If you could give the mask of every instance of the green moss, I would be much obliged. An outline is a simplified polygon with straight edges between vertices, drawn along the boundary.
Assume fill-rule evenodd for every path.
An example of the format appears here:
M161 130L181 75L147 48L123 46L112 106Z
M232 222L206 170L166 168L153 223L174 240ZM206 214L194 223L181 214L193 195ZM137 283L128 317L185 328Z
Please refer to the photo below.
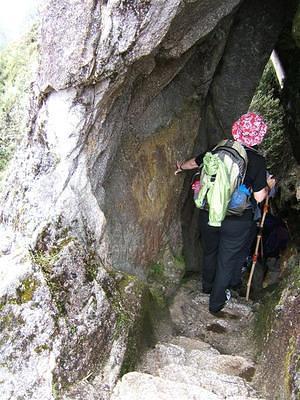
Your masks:
M10 327L13 322L15 318L14 314L11 312L6 314L2 316L1 315L0 322L0 327L2 332L3 332L5 328Z
M21 286L17 289L17 299L18 303L24 303L32 300L34 291L35 291L38 285L37 281L33 279L29 278L23 281Z
M64 285L64 276L55 276L53 272L53 267L58 260L63 249L75 239L69 235L69 228L62 226L62 220L59 216L54 229L58 230L54 241L51 237L51 226L48 224L39 235L35 249L31 251L31 259L36 265L40 266L45 278L54 302L60 315L66 315L65 299L66 295Z
M121 333L123 333L127 331L128 329L132 324L132 318L131 318L129 313L125 312L122 310L118 310L117 315L117 317L114 332L114 337L115 339L121 335Z
M174 261L176 268L180 273L182 276L183 277L186 271L186 266L185 261L183 256L174 256Z
M58 248L54 248L51 252L47 253L37 252L32 252L32 258L35 263L40 266L43 272L48 286L52 297L60 314L65 314L66 312L64 302L62 299L62 294L64 291L63 282L61 282L61 278L53 275L52 270L54 264L59 258L59 252Z
M151 281L156 281L160 283L162 283L166 280L164 268L163 264L162 264L158 262L150 266L148 275L148 279Z
M31 251L31 257L34 263L40 266L45 273L51 273L52 267L59 258L59 254L65 246L67 246L70 242L74 240L71 236L66 238L63 238L57 241L52 245L50 249L44 250L37 250ZM37 248L42 248L41 241L37 246ZM41 235L45 234L43 232Z
M56 399L54 400L59 399L59 395L58 384L57 382L53 382L52 385L52 392L53 398Z
M64 292L64 288L63 283L59 277L48 277L47 282L49 288L53 299L60 315L64 315L66 314L66 310L64 296L65 298Z
M285 390L286 394L290 394L292 387L291 366L294 354L295 354L296 350L296 341L295 337L291 337L289 340L289 344L287 349L285 358L284 363L284 382Z
M289 259L288 267L282 280L279 285L275 286L271 292L266 292L262 299L261 303L257 312L256 311L253 329L253 335L259 351L262 351L267 343L276 317L276 306L280 308L284 306L284 302L288 295L293 293L297 295L299 294L300 286L300 271L298 257L294 256Z
M50 349L49 345L45 344L43 344L38 346L33 350L38 354L39 354L45 351L49 351Z
M91 282L96 279L97 275L98 267L99 266L95 263L87 264L86 265L86 279L90 282Z
M153 303L155 304L155 308L160 310L162 311L166 309L167 305L167 300L163 293L161 291L154 287L150 287L149 289L152 297Z
M99 266L99 262L96 259L96 255L94 251L91 251L85 262L85 275L88 282L91 282L96 279L98 271Z
M136 304L133 304L142 292L144 289L144 284L135 276L128 274L123 273L118 276L114 293L110 292L109 295L113 308L116 314L116 322L114 334L115 338L119 336L131 327L134 322L134 317Z
M144 351L147 348L154 345L154 321L157 316L155 313L156 308L152 301L152 297L148 291L144 295L142 307L139 318L136 319L134 323L129 329L127 346L126 351L122 365L120 373L121 377L122 376L127 373L134 370L136 365Z
M45 270L49 272L50 272L50 266L52 266L53 262L55 262L49 255L49 254L38 251L34 251L36 252L31 252L31 257L33 262L38 265L43 269L41 270Z
M38 286L38 282L34 279L32 278L25 278L22 283L16 290L16 294L14 296L7 298L6 296L5 298L0 305L0 311L1 313L4 309L6 305L19 305L31 301L33 298L34 293Z
M43 272L48 286L52 297L55 303L59 313L63 315L66 311L62 295L64 291L63 283L60 277L53 276L52 271L53 266L58 259L58 253L47 254L43 254L39 252L35 252L32 256L33 261L40 266Z
M269 335L271 331L275 317L275 308L279 303L281 295L281 289L277 288L270 293L269 293L264 296L263 301L255 315L255 319L253 329L253 335L258 351L261 352L268 341Z
M153 322L156 313L158 316L156 302L151 294L147 285L137 277L130 274L122 273L111 270L109 271L110 278L100 283L103 289L112 306L114 313L116 317L113 338L115 341L119 336L127 337L126 351L121 368L121 375L133 370L143 350L149 343L153 343Z
M3 313L0 317L0 330L1 334L0 339L0 347L4 346L5 345L11 341L11 332L14 330L21 328L25 324L24 320L20 315L16 315L14 312L10 311L6 312L8 313Z
M294 256L290 259L289 264L289 274L287 278L287 283L291 290L300 290L300 265L297 257L295 256Z
M117 284L117 289L120 293L121 295L126 297L126 292L130 287L130 290L133 294L137 296L143 291L145 287L145 283L143 282L137 277L133 275L129 274L123 274L120 280L120 278L119 277Z
M175 256L174 254L174 259L180 266L185 265L185 260L183 255L181 254L176 254Z

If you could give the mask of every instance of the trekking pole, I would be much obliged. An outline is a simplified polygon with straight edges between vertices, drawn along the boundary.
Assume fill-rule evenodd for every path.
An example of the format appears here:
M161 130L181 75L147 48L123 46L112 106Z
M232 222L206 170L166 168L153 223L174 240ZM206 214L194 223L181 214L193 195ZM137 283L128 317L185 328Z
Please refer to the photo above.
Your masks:
M252 265L249 277L247 284L246 300L248 301L249 299L250 289L255 267L257 262L259 249L262 237L262 232L266 215L268 211L269 207L269 198L267 195L265 202L263 210L263 214L260 221L256 244L255 251L252 258Z

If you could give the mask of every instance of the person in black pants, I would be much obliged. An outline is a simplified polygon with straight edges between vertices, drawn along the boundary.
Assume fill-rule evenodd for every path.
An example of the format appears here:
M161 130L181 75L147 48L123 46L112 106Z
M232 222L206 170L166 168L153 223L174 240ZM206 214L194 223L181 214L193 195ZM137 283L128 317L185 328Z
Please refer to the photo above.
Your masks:
M250 237L254 222L253 217L253 210L250 208L244 211L243 215L239 216L227 216L222 222L221 227L215 227L208 225L208 212L205 210L200 210L200 228L202 240L203 252L202 283L202 288L204 292L210 294L209 305L209 309L211 313L217 313L223 308L226 303L226 294L230 288L233 279L237 274L238 269L242 266L248 250ZM248 160L247 169L244 184L253 192L253 201L258 202L262 202L266 197L270 188L275 185L275 180L271 177L267 180L267 173L265 160L253 147L261 142L267 130L267 126L260 115L250 112L243 115L233 124L232 131L232 135L235 140L243 144L247 152ZM177 162L176 176L181 171L197 168L202 164L204 153L196 157L182 163Z

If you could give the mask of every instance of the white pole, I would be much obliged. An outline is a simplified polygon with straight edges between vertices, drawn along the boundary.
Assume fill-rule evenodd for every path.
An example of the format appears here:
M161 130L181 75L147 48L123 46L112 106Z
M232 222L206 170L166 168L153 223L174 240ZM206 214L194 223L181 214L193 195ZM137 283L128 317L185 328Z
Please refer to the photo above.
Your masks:
M278 56L278 55L274 49L271 54L271 58L272 64L276 74L279 84L281 89L283 89L285 77L285 72Z

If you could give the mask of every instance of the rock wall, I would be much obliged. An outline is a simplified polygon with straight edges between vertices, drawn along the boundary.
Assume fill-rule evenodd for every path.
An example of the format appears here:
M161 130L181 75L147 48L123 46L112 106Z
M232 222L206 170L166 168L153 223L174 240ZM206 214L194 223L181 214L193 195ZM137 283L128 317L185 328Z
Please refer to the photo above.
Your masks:
M277 398L284 400L299 399L300 389L299 377L300 327L299 309L300 293L299 256L295 247L288 252L282 262L282 280L279 286L265 294L263 301L256 315L254 329L254 338L260 351L259 366L256 377L257 384L261 387L267 400Z
M159 263L174 275L174 285L183 272L178 271L178 260L182 250L182 229L189 268L198 268L198 255L189 248L196 241L197 223L189 206L181 216L182 205L186 198L188 182L173 176L175 160L185 158L207 147L223 135L234 117L245 111L265 62L272 49L284 18L282 14L270 12L283 3L279 0L244 2L239 0L105 1L67 1L49 0L43 6L41 16L40 65L33 92L28 132L8 172L5 188L1 196L0 220L2 237L0 266L1 286L0 319L3 331L0 385L4 398L50 399L69 389L69 398L76 398L76 389L69 388L83 379L90 398L107 398L121 370L130 333L143 312L147 290L139 279L132 277L129 273L144 279L153 266ZM240 53L246 44L247 48L240 63Z

